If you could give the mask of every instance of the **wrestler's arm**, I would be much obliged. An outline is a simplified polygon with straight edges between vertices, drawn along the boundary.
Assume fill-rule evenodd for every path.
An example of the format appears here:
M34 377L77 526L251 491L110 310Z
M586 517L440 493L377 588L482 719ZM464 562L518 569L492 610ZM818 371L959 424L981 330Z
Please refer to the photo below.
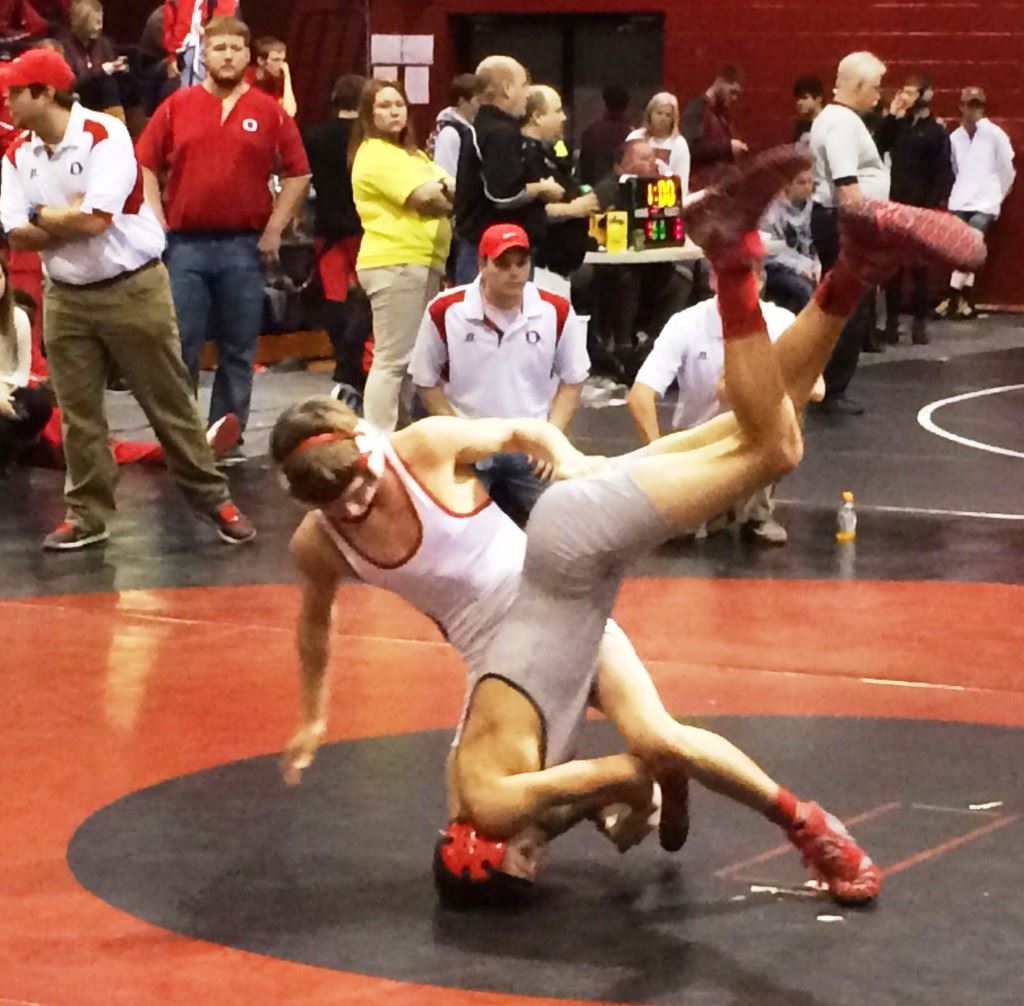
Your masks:
M545 470L542 475L553 478L570 478L590 470L592 461L574 447L560 429L545 420L525 418L507 419L468 419L445 416L434 416L419 422L413 427L421 436L423 445L438 454L453 459L456 465L468 466L497 453L526 453L542 464Z
M573 809L578 809L580 818L588 816L598 808L614 804L626 804L639 812L650 808L653 795L653 781L641 760L627 753L595 759L573 761L538 771L500 777L491 776L475 785L467 786L464 774L463 797L470 820L481 831L497 839L510 838L531 824L543 826L554 810L566 820Z
M333 603L337 588L346 568L342 559L326 540L313 515L308 515L297 530L291 542L291 554L302 579L302 599L296 630L296 642L299 666L301 719L299 727L283 753L281 769L286 782L293 785L301 781L302 772L310 765L326 729L327 702L329 697L328 675L329 641Z

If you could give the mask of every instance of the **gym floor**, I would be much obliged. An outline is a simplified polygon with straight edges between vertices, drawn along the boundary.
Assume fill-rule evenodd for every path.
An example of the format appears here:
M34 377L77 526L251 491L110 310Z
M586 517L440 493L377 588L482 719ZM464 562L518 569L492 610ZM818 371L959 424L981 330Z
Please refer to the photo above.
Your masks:
M577 1002L725 1004L1018 1004L1024 1000L1021 850L1024 837L1024 627L1024 332L1016 318L995 317L961 326L935 325L933 344L867 357L852 389L868 410L860 419L808 416L805 463L777 489L778 515L791 534L785 548L756 548L732 533L671 543L638 565L615 610L675 715L726 734L793 790L840 815L888 874L877 906L844 910L807 885L796 855L767 822L694 786L691 839L679 855L664 854L653 840L622 858L586 826L554 843L535 905L515 915L451 914L436 907L428 864L443 814L443 760L461 702L462 668L430 622L391 596L360 586L341 591L333 640L334 693L327 745L299 789L280 783L275 759L297 721L293 623L298 603L286 543L302 512L283 496L265 455L266 433L284 403L329 388L323 374L260 374L246 465L230 470L235 498L260 528L254 545L231 550L192 517L165 472L125 467L111 542L74 554L42 554L39 540L62 517L60 472L19 470L5 486L0 518L0 615L4 693L0 750L5 766L0 871L0 1004L472 1004L476 1006ZM625 409L597 393L572 427L581 447L618 454L635 446ZM856 492L860 525L855 546L834 543L835 508L842 489ZM108 408L118 437L146 437L140 412L128 396L112 396ZM616 750L611 728L597 721L587 729L588 752Z

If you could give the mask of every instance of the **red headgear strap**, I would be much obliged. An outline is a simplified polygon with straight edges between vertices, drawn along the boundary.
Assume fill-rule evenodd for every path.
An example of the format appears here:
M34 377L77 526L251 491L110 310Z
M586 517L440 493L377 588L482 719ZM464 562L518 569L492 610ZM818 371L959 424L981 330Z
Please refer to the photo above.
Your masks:
M332 431L311 436L301 441L284 459L285 464L299 454L312 447L322 443L332 442L354 438L354 433L349 431ZM361 457L362 466L365 467L365 462Z
M446 868L456 877L461 877L467 869L470 879L480 881L488 879L487 866L494 870L501 870L508 843L491 840L479 834L471 825L462 823L450 824L443 834L449 840L441 846L441 858Z

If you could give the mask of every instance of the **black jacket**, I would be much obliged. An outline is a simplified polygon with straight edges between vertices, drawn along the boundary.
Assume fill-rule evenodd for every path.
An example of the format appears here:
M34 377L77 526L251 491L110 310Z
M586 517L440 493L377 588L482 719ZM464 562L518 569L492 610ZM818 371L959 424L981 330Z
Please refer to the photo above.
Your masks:
M354 202L351 184L351 175L347 160L348 143L354 120L335 117L313 126L304 133L303 139L312 172L312 184L316 194L315 205L315 232L317 236L333 241L362 234L362 226Z
M567 278L582 265L586 252L595 246L589 235L589 221L585 219L548 220L545 216L544 231L534 250L534 263ZM537 139L524 136L524 148L528 182L533 182L552 176L565 190L563 201L568 202L582 194L582 187L573 174L571 156L559 157L548 145Z
M891 156L891 198L895 201L915 206L935 208L945 206L953 183L951 150L949 136L945 128L932 117L912 119L908 116L900 119L893 118L889 140L889 152Z
M544 205L537 199L526 201L525 188L528 181L525 154L525 142L516 119L492 105L481 105L474 122L473 135L475 141L461 146L455 197L455 232L460 239L476 244L486 227L499 222L516 223L525 229L533 244L542 240L545 227Z

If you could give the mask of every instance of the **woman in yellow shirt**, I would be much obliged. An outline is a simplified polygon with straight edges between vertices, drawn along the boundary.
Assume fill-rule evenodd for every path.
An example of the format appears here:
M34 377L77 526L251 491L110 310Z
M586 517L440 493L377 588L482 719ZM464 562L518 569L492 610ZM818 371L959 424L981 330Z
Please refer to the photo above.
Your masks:
M412 387L407 373L414 342L428 302L439 292L451 240L450 221L454 181L417 148L408 113L408 103L400 83L372 79L364 89L350 147L353 196L364 230L356 265L359 281L370 300L373 315L374 357L364 391L364 415L371 424L386 433L397 428L400 408L406 412Z

